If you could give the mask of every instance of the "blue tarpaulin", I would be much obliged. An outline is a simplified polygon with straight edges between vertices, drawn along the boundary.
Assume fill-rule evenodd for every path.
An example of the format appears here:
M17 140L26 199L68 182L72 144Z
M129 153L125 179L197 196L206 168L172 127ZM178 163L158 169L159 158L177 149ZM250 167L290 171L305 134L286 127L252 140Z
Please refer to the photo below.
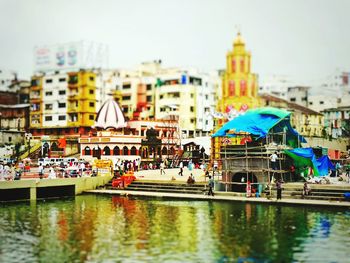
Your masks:
M297 145L296 141L299 140L299 142L306 142L304 138L297 133L290 125L290 112L275 108L268 107L262 108L249 110L244 114L239 116L223 125L216 133L211 136L216 137L233 137L240 133L248 133L258 138L264 138L272 129L274 133L275 132L281 132L286 131L287 141L288 145Z
M335 166L333 164L330 160L328 156L323 156L318 159L317 160L318 167L319 173L321 176L326 175L328 175L329 170L335 170Z
M312 148L296 148L292 150L285 150L285 153L294 159L294 164L298 167L307 165L312 167L314 171L314 175L318 175L323 176L328 175L329 170L334 170L335 168L328 156L323 156L318 159L316 159L316 157L314 153Z

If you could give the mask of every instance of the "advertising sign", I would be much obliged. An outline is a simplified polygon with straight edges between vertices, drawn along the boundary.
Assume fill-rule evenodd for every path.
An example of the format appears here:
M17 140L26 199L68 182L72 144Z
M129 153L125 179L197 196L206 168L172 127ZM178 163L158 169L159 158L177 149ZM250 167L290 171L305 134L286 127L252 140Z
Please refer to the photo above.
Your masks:
M69 69L90 68L107 67L108 53L108 48L106 45L97 43L84 41L76 42L63 44L59 44L50 46L46 46L38 47L34 49L34 65L35 71L49 71L65 69Z

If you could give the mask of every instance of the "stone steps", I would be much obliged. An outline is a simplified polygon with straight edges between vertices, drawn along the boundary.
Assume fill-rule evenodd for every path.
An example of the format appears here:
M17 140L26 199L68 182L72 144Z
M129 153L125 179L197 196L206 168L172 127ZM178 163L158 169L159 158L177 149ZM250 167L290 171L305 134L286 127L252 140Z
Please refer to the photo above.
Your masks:
M282 197L284 199L303 199L316 200L339 201L345 201L344 194L346 192L350 192L350 186L342 186L344 187L333 186L311 185L311 191L310 195L303 197L302 194L303 184L295 185L290 185L286 184L283 186ZM177 182L155 181L140 181L138 180L131 183L126 189L129 191L159 192L166 193L203 194L207 191L206 183L202 182L197 183L193 184L187 184L184 182ZM245 196L245 193L232 192L214 191L216 195L224 195L241 196ZM272 191L273 198L277 197L276 196L276 188L273 186ZM111 183L106 185L106 189L117 189L112 187ZM264 191L265 195L269 192L268 191Z
M203 194L205 185L204 183L200 183L190 184L174 182L167 182L147 181L133 181L126 189L131 191L135 191L158 192L178 193L197 194ZM111 184L109 184L105 186L108 189L114 189Z

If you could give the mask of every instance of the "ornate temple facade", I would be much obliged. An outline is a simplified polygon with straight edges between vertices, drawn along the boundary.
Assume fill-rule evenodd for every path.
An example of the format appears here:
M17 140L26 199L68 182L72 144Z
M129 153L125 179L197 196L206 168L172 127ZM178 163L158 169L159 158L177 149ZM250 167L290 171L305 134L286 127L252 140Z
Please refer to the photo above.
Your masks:
M180 142L180 135L178 122L174 120L165 120L151 121L135 120L126 122L123 112L117 102L111 99L104 103L97 114L95 124L92 128L91 132L87 135L83 135L79 138L80 148L80 155L82 159L90 160L94 158L101 159L110 159L114 161L119 160L133 160L137 159L143 161L150 162L166 158L172 158L176 155ZM143 143L152 141L158 143ZM154 136L158 140L151 140Z
M222 75L222 97L218 103L217 109L220 113L224 113L225 118L219 120L218 125L219 127L229 119L230 119L240 112L243 112L251 108L259 107L261 103L258 96L258 79L257 75L251 72L251 53L246 50L244 41L239 32L233 44L233 50L228 52L226 56L226 69Z

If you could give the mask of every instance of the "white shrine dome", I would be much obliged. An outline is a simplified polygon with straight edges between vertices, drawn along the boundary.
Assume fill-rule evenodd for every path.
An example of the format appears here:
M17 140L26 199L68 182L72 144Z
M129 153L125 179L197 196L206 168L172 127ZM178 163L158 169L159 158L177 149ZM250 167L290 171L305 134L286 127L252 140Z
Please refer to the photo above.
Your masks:
M126 123L124 115L120 107L116 101L112 99L110 99L103 103L103 104L97 114L97 115L94 127L96 128L100 128L104 129L113 128L117 129L121 128L126 127Z

